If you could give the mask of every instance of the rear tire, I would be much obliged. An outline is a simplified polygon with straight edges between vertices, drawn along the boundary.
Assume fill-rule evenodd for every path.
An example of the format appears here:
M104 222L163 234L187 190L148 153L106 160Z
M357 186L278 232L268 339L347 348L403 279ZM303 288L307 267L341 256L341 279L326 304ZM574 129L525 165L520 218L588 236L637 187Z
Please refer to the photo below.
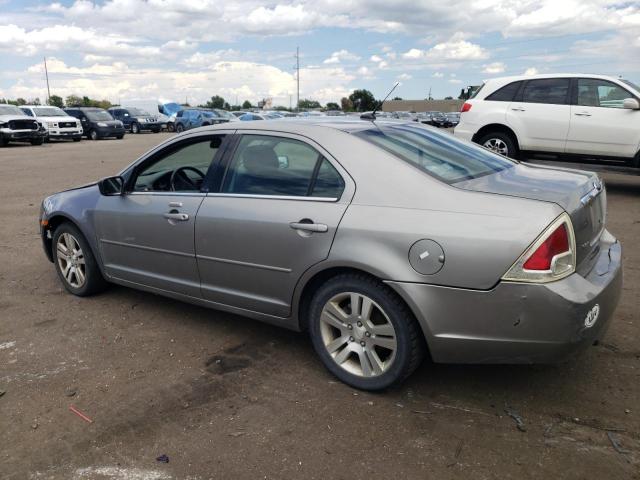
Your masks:
M54 264L59 278L66 290L77 296L89 296L104 290L108 284L102 275L95 258L88 243L83 235L73 224L66 222L58 226L53 233L52 249Z
M327 369L340 380L355 388L372 391L381 390L400 384L417 368L424 356L425 348L422 332L415 318L404 302L386 285L364 274L343 274L330 279L314 293L309 310L309 332L314 348Z
M477 143L494 152L514 159L518 157L518 150L516 142L511 135L499 131L487 133L479 139Z

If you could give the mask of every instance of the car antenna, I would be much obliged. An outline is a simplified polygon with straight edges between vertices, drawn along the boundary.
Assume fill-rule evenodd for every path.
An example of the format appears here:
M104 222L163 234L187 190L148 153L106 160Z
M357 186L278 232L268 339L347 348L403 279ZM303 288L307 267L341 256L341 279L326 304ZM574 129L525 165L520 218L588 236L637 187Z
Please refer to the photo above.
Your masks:
M360 119L367 120L375 121L376 119L375 113L381 108L384 103L395 89L396 89L400 82L396 82L396 83L393 88L389 91L385 98L377 105L371 113L363 113L360 117Z

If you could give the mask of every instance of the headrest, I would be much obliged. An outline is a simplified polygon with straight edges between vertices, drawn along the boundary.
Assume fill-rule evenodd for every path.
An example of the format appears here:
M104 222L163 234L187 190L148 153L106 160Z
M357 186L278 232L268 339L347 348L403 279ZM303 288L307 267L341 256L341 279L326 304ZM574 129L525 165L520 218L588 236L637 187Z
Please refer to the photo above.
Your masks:
M243 163L248 173L252 175L264 175L279 169L279 163L278 158L272 147L267 145L255 145L246 148L242 153Z

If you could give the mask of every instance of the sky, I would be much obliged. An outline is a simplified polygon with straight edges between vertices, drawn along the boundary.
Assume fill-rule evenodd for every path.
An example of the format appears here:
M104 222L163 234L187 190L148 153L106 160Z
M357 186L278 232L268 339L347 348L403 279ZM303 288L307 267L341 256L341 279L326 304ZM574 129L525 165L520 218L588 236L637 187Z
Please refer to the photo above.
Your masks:
M622 76L640 84L640 1L608 0L296 0L138 0L66 1L0 0L0 98L47 99L43 60L47 57L51 93L64 97L74 94L125 104L127 99L155 99L199 104L218 94L232 104L271 98L274 105L296 106L296 47L300 48L300 98L337 103L355 89L365 87L381 99L396 82L401 83L393 95L408 99L441 98L448 96L457 97L462 87L481 84L487 78L511 75L566 72L598 73Z

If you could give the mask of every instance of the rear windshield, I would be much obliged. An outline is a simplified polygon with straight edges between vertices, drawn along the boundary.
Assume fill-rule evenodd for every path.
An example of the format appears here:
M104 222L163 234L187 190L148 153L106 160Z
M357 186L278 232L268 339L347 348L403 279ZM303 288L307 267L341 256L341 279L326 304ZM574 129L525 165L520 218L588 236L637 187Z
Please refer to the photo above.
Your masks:
M481 147L461 141L448 134L442 134L419 126L400 125L396 126L383 126L356 132L355 135L381 148L397 157L411 164L424 172L448 184L476 178L504 170L513 166L514 162L506 158L493 153Z

